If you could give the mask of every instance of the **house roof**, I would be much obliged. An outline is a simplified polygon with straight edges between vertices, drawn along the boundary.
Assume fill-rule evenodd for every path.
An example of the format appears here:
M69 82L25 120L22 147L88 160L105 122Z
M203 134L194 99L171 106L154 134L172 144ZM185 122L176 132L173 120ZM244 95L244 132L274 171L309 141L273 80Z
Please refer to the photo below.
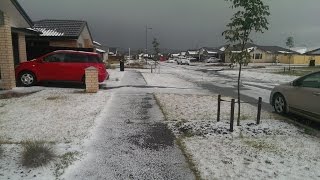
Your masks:
M27 22L31 28L33 25L33 23L31 19L25 11L18 2L17 0L11 0L12 3L23 17Z
M198 54L199 51L197 50L188 50L187 53L191 55L195 55Z
M99 42L95 41L93 41L93 44L100 46L102 46Z
M250 52L254 50L254 48L256 48L262 50L269 53L276 54L286 54L288 53L297 54L298 52L278 46L263 46L251 43L247 43L245 47L249 53ZM240 48L239 45L233 45L235 46L230 46L229 49L230 50L234 52L239 52Z
M308 50L308 48L306 47L293 47L295 48L291 48L291 50L295 51L301 54L305 54Z
M310 51L309 51L304 54L309 55L320 55L320 48Z
M61 37L78 38L83 30L87 25L87 21L73 20L42 20L34 22L34 24L33 29L42 32L41 36L46 37ZM91 37L92 37L90 33L90 30L89 33Z
M274 53L272 54L281 53L290 53L297 54L297 52L296 51L292 51L292 50L277 46L258 46L256 47L267 52Z
M96 48L96 51L100 53L105 53L106 51L102 49Z

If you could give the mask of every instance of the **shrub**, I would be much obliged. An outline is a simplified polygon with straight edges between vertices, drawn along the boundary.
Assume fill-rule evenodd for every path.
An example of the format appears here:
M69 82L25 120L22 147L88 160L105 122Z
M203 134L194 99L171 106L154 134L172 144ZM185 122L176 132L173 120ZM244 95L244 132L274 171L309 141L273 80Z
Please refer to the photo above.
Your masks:
M43 142L39 141L28 141L23 143L24 150L23 151L22 158L22 162L23 166L29 167L33 168L45 165L49 163L54 157L55 156L51 146Z

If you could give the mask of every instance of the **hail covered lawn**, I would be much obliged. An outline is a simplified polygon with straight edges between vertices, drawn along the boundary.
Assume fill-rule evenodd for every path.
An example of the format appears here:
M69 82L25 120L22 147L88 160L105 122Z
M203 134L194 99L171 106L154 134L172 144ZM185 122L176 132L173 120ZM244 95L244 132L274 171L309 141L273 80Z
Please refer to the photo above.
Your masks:
M166 118L166 122L168 126L175 134L181 144L187 155L192 161L199 172L202 179L320 179L320 173L317 168L320 164L320 142L312 130L299 128L284 121L282 117L272 113L262 111L261 121L260 125L255 125L257 108L249 104L242 104L241 118L241 126L234 126L234 132L229 132L230 106L230 98L223 96L224 101L221 105L221 121L217 123L217 95L199 89L197 85L189 82L212 82L215 86L227 88L235 88L238 70L223 70L219 67L205 68L201 67L164 65L164 67L161 74L157 74L143 73L148 85L159 85L171 87L177 87L168 91L155 91L155 96ZM273 74L264 72L260 70L244 70L242 73L242 84L247 88L241 93L254 98L259 97L263 97L264 103L268 101L271 89L276 85L289 82L298 77ZM234 111L237 115L237 104ZM190 91L182 91L186 88L190 89Z
M261 83L262 82L269 83L271 87L275 85L277 85L285 83L292 81L297 78L299 77L297 76L282 75L265 72L264 73L263 69L259 69L259 70L252 71L248 70L243 70L241 74L242 78L250 82L257 82ZM238 75L238 70L226 70L218 72L221 74L236 78Z
M16 88L11 91L1 93L4 94L25 94L21 96L0 99L0 145L4 151L0 159L0 179L4 178L19 179L52 179L59 178L63 173L65 168L74 160L81 157L83 146L82 148L83 141L90 136L90 131L94 125L96 119L102 111L111 95L112 91L101 90L97 93L90 94L84 93L84 89L61 88L33 87L31 88ZM57 156L53 162L43 167L28 169L21 165L22 144L26 141L42 141L51 143L52 148ZM105 85L116 86L122 75L115 70L108 70L112 75Z
M320 178L320 173L317 168L320 164L320 141L316 137L306 134L304 129L300 129L283 121L276 115L270 114L266 112L262 112L262 122L259 126L255 124L256 114L256 108L248 104L242 104L241 122L241 126L235 128L233 133L229 132L229 123L230 107L228 102L222 103L221 110L221 122L216 122L217 108L217 95L162 94L157 92L156 97L166 117L168 125L177 136L181 138L186 152L195 164L203 179L316 179Z

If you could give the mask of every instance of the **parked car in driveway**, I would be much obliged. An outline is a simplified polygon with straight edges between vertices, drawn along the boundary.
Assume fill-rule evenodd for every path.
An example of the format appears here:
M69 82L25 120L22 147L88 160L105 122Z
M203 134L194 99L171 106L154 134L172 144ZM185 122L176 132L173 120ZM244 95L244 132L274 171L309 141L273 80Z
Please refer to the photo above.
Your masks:
M81 82L85 82L85 69L91 66L97 68L98 72L98 81L103 82L109 75L103 62L99 54L91 52L87 52L67 50L59 50L47 54L34 60L26 62L21 63L15 70L16 79L21 85L26 86L30 86L34 85L38 82L43 81L62 81Z
M211 57L207 59L204 61L207 63L216 63L221 61L221 60L215 57Z
M289 83L280 85L275 87L272 91L270 97L270 102L273 107L277 113L286 113L291 112L303 116L312 120L319 121L320 123L320 70L319 72L315 72L299 78Z
M169 63L174 63L177 62L173 59L170 59L166 62Z
M177 64L180 65L190 65L190 59L184 58L180 58L177 60Z

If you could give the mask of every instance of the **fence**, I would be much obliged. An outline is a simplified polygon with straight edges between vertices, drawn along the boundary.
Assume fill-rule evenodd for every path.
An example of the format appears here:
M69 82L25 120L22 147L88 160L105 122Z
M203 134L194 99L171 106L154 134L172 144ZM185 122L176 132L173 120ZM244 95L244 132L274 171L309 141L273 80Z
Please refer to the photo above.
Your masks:
M229 102L231 103L230 116L230 127L229 131L232 132L233 132L234 123L234 119L235 103L239 103L234 100L236 99L231 99L231 101L225 100L221 98L221 95L218 95L218 99L217 114L217 121L220 122L221 103L222 102ZM257 113L256 124L260 124L261 122L261 114L262 102L262 98L260 97L258 98L257 109ZM244 103L251 104L256 102L239 102L242 103ZM237 125L239 126L240 124L238 123Z

